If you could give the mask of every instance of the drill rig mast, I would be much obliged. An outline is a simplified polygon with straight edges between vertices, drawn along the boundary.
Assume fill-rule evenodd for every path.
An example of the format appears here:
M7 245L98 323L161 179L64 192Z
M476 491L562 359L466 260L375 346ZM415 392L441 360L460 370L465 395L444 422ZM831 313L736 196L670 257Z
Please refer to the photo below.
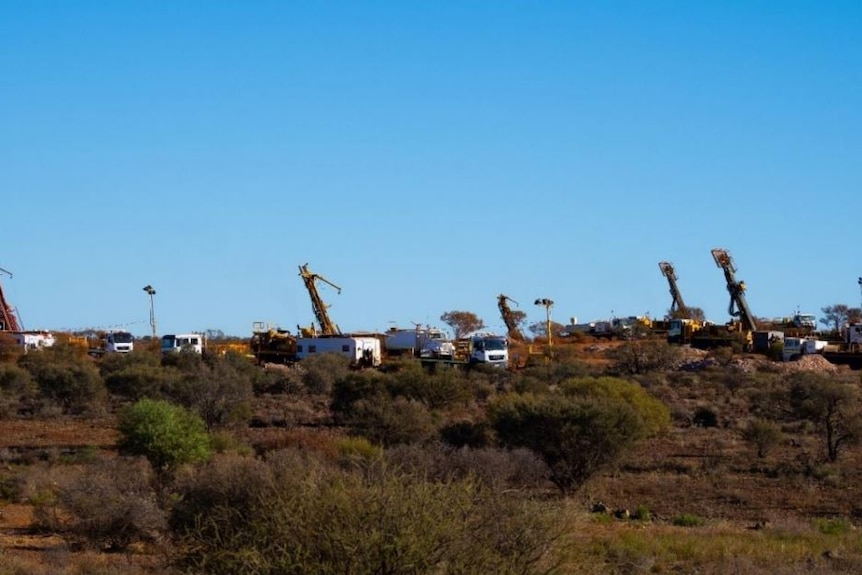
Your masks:
M672 297L672 303L670 309L670 315L674 318L689 318L689 311L684 302L680 291L677 284L677 276L674 268L672 264L666 261L662 261L658 264L662 273L667 279Z
M21 331L20 325L17 317L16 310L9 305L6 300L1 285L0 288L0 331ZM11 279L12 273L0 267L0 272L7 274Z
M507 328L509 338L514 341L523 341L525 338L519 327L514 312L509 308L508 301L518 304L515 300L501 293L498 297L498 306L503 320Z
M738 318L742 329L749 332L753 332L757 330L756 322L748 306L744 293L746 289L746 284L742 281L737 281L735 277L736 268L730 255L725 249L715 248L711 252L717 266L723 270L725 277L728 291L731 298L728 309L728 313L734 318Z
M316 281L319 280L329 285L337 290L340 295L341 288L324 277L308 270L308 263L299 266L300 275L310 296L312 304L313 311L319 325L321 334L327 336L338 335L342 334L337 325L331 319L327 311L328 306L323 301L317 289Z

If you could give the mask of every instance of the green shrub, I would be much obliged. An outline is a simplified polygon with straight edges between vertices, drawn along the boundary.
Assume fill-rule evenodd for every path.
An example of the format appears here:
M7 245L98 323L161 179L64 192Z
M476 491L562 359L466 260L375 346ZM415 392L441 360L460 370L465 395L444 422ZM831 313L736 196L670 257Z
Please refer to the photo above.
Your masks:
M119 446L121 452L133 455L141 455L147 458L159 474L172 471L178 464L205 461L210 457L211 452L210 441L203 422L198 416L166 401L143 399L121 411L117 427L121 435Z
M199 415L209 430L247 423L251 416L253 393L251 377L245 369L225 358L217 357L202 361L192 361L183 367L178 377L169 379L170 385L165 390L165 394L168 398L193 411Z
M851 522L845 518L819 518L814 521L816 529L821 533L825 535L842 535L850 532L854 528Z
M8 417L16 414L32 402L38 390L36 384L28 371L15 365L0 363L0 417Z
M158 399L166 397L166 391L174 385L179 376L178 371L171 369L166 369L157 364L152 364L144 362L132 362L122 365L115 365L114 369L108 370L105 376L105 384L110 392L136 401L143 398ZM120 354L108 354L112 357ZM106 373L105 368L101 372Z
M387 446L423 441L431 438L435 431L431 413L421 402L400 397L393 399L385 395L357 401L344 419L352 434L364 436L377 444Z
M649 508L644 505L639 505L631 515L631 520L642 521L650 521L652 516Z
M669 412L665 406L651 397L637 384L613 378L603 378L596 380L587 378L568 382L561 389L561 393L535 396L510 394L496 399L489 405L489 420L503 446L528 448L540 456L550 469L550 479L565 493L573 492L597 471L614 463L636 440L661 430L669 424Z
M697 515L686 513L680 514L673 517L671 521L672 525L682 527L697 527L705 524L705 520Z
M773 448L779 444L783 436L781 430L774 422L760 419L756 419L749 422L742 434L743 439L754 446L756 449L758 457L762 458L766 456Z
M331 353L324 353L316 355L312 355L301 361L302 372L302 381L307 391L312 394L327 395L331 393L335 383L349 374L350 370L350 363L349 359L339 354Z
M46 348L37 353L28 353L20 359L19 365L29 372L37 384L42 397L54 402L66 413L79 414L103 410L107 394L107 390L98 370L90 358L74 353L62 345L56 349Z

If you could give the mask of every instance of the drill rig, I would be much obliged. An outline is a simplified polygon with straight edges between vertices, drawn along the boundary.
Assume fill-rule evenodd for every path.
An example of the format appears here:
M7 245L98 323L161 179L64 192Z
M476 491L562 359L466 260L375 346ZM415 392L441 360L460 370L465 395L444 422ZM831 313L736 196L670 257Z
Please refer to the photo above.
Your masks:
M0 285L0 331L15 332L21 331L20 324L18 320L16 310L8 304L2 289ZM0 272L7 274L11 279L12 273L0 267Z
M317 289L316 281L321 281L336 289L339 294L341 293L341 288L324 277L318 274L309 271L307 263L299 266L299 274L302 278L311 299L313 311L319 325L319 333L313 324L308 328L300 328L299 331L303 337L315 337L318 335L328 336L341 335L341 332L337 325L331 320L327 311L328 306L323 301Z
M684 302L680 291L677 284L677 276L674 268L672 264L666 261L661 261L658 265L664 277L667 279L672 297L672 301L669 315L673 318L689 318L689 312Z
M736 268L730 255L724 248L714 248L711 252L716 265L723 270L730 299L728 312L732 319L720 330L716 330L717 325L703 330L692 338L692 345L696 347L712 347L724 345L731 345L734 340L739 340L744 350L749 351L753 348L753 336L758 326L745 298L746 284L742 281L738 281L735 276Z
M503 294L498 295L498 306L503 320L507 328L508 337L514 341L524 341L525 338L522 332L518 326L518 322L513 311L509 307L508 302L510 301L518 306L518 302Z
M667 326L666 332L667 342L672 343L687 344L691 343L693 337L705 327L705 322L699 317L694 319L692 311L685 305L677 283L678 278L672 264L666 261L660 261L659 266L663 276L667 279L672 297L672 303L669 310L668 319L664 322Z

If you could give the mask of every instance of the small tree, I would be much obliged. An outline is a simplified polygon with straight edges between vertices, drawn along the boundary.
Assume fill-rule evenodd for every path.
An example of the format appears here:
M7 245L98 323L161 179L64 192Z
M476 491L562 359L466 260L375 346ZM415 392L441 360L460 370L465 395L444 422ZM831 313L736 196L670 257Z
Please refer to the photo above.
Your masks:
M540 337L547 338L548 334L548 321L538 321L532 323L528 326L528 330L532 333L534 337ZM550 326L552 335L557 336L566 328L562 324L552 321L551 320Z
M133 455L142 455L149 460L157 474L162 475L169 473L180 464L198 462L208 460L211 454L210 441L204 424L201 418L179 406L160 400L143 399L120 412L118 427L121 437L118 445L122 452Z
M20 358L19 365L29 372L38 386L42 396L53 401L62 408L64 412L76 414L100 410L107 395L107 390L97 368L90 359L77 353L70 345L59 345L41 350L37 353L29 353Z
M837 334L843 326L849 323L862 320L862 309L858 308L852 308L845 304L836 304L824 307L820 309L824 315L819 321Z
M450 311L442 314L440 318L442 321L452 328L454 336L457 339L471 332L479 330L485 327L484 321L475 314L467 311Z
M862 410L859 405L859 393L855 383L844 382L823 374L809 372L795 374L792 382L790 400L791 407L796 415L811 422L815 425L822 437L828 460L833 462L837 460L840 452L845 446L857 442L862 436Z
M528 395L510 395L500 398L490 405L489 419L501 443L508 447L526 447L541 457L550 469L550 480L565 493L572 493L597 471L614 463L634 441L667 425L669 421L668 409L635 384L620 379L606 378L597 380L585 379L565 383L562 394Z
M780 443L782 437L782 433L778 426L772 421L760 419L756 419L749 422L747 426L742 433L743 439L751 444L756 448L758 458L764 458L770 450Z

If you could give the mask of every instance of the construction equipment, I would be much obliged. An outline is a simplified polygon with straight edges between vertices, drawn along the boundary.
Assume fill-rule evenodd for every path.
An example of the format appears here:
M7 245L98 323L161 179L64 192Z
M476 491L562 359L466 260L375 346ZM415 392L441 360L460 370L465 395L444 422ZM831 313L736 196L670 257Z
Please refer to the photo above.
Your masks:
M336 289L339 294L341 293L341 288L324 277L308 270L308 263L299 266L299 274L302 278L311 299L313 311L319 326L319 333L314 329L314 325L308 330L301 328L301 334L305 337L313 337L319 335L330 336L342 334L337 325L331 320L327 311L328 306L323 301L317 289L316 281L319 280L327 284Z
M503 294L498 295L498 305L503 321L506 326L509 339L515 341L524 341L525 339L524 335L519 327L515 314L509 307L508 302L510 301L518 306L518 302Z
M742 331L753 332L757 330L757 325L754 317L746 301L744 293L746 289L746 284L742 281L737 281L735 277L736 268L730 255L725 249L719 248L714 248L711 252L717 266L723 270L725 277L728 291L731 299L728 308L728 312L733 318L737 318Z
M667 279L672 297L672 301L670 309L670 314L671 318L690 318L689 311L684 302L680 291L677 284L677 276L673 266L670 262L662 261L658 265L663 275Z
M297 342L296 337L286 330L261 322L253 322L253 334L249 346L256 361L261 365L268 363L290 364L296 361L297 349Z
M21 331L21 327L17 317L17 311L9 305L5 297L1 285L0 287L0 331L15 332ZM7 274L11 279L12 273L0 267L0 272Z
M660 325L669 343L687 344L691 342L692 337L705 327L706 323L700 318L692 318L693 312L684 302L677 283L678 278L673 265L666 261L662 261L658 264L663 276L667 279L672 299L672 303L665 321L661 322L654 322L656 326Z
M725 249L715 248L711 252L716 265L723 270L730 299L728 312L732 319L726 325L715 325L707 322L702 326L684 324L690 320L672 320L668 335L668 340L679 332L679 341L683 343L690 338L690 342L693 347L704 349L738 344L745 351L752 351L754 347L754 333L757 329L757 325L748 305L744 294L746 287L744 282L736 280L735 276L736 268L730 255ZM683 322L678 326L673 324Z

